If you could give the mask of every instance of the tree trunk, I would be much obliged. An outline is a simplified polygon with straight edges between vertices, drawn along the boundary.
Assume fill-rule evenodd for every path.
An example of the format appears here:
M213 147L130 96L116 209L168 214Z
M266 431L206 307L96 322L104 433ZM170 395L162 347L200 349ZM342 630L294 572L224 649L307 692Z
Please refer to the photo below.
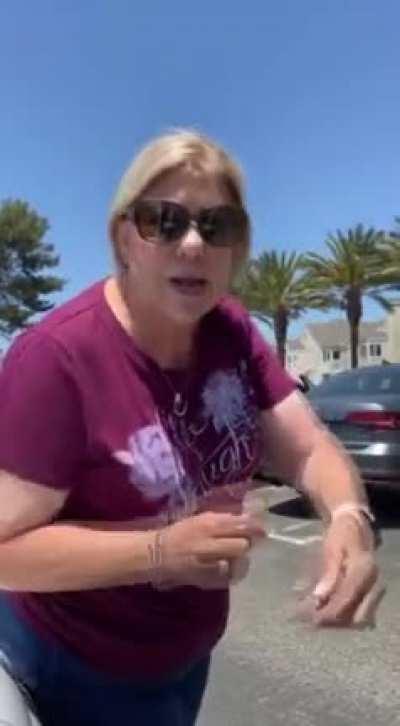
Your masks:
M362 316L362 297L361 290L357 287L350 287L346 293L346 309L350 330L351 368L357 368L358 366L359 327Z
M288 314L285 308L278 308L274 316L274 329L277 351L279 359L283 367L285 367L286 359L286 347L288 323Z
M351 368L358 368L358 355L359 333L359 323L351 322L350 325L350 332L351 354Z

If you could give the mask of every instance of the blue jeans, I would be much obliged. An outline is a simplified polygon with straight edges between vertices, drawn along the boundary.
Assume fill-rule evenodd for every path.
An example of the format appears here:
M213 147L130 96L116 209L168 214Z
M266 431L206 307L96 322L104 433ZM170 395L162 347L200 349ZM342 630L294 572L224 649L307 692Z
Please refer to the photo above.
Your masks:
M53 645L42 639L24 622L15 614L5 595L0 592L0 660L15 679L31 695L35 710L43 726L115 726L119 724L138 726L194 726L207 682L210 660L209 656L188 668L185 672L172 676L162 683L142 683L110 677L93 669L63 647Z

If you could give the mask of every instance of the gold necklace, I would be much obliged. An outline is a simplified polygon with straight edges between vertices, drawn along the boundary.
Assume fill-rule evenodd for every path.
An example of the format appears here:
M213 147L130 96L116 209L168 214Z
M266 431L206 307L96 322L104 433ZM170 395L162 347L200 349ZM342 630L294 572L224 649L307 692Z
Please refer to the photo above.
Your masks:
M188 408L188 402L187 397L184 397L183 393L177 390L168 376L160 367L160 370L164 378L173 394L174 393L172 410L175 416L179 418L183 418L187 414Z
M177 391L175 387L158 363L158 367L162 375L166 381L170 389L174 395L172 409L175 416L182 419L186 414L188 410L188 402L181 391ZM129 325L120 321L122 326L132 335L130 324L131 322L131 316L129 312L130 309L128 303L128 292L122 280L122 285L117 285L117 289L127 312L127 320L129 321ZM188 387L188 383L186 387Z

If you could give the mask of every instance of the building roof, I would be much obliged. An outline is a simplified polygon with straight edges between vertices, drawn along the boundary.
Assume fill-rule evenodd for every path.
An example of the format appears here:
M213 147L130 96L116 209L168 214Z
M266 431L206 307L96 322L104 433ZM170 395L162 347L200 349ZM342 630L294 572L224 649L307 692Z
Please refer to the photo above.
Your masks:
M349 348L349 326L347 320L338 319L323 323L312 323L307 325L308 330L322 349L335 347L344 350ZM383 328L383 321L377 321L375 322L363 322L360 324L359 339L359 343L362 344L372 340L375 342L387 342L387 334Z

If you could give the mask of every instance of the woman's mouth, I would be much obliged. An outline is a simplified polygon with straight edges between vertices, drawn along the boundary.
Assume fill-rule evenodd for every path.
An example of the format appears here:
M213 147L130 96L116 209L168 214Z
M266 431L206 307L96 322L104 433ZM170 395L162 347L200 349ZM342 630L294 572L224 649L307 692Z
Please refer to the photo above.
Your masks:
M188 276L175 276L170 278L169 279L170 283L174 289L181 294L188 295L201 295L204 291L208 283L205 278Z

